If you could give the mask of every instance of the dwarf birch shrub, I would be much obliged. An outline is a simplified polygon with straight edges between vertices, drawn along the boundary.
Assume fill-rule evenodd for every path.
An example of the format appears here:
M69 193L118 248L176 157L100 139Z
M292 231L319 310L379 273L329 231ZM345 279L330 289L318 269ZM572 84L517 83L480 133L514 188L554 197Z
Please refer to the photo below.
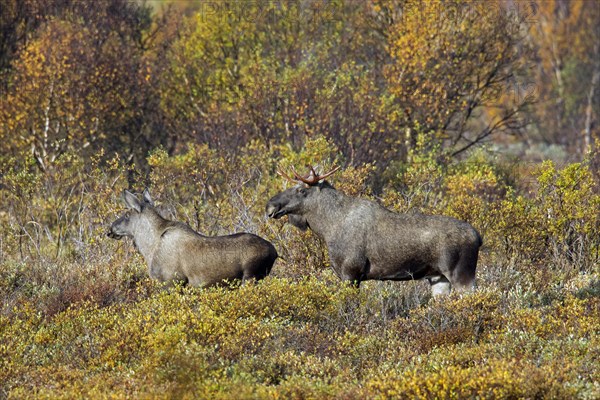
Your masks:
M370 164L345 168L331 178L333 184L348 194L372 199L399 211L445 214L468 220L484 234L484 246L478 268L478 291L432 300L425 282L366 282L359 291L342 284L329 267L328 251L315 234L298 230L281 221L267 220L263 212L266 200L287 185L274 171L312 164L324 169L346 162L333 145L319 136L297 149L253 141L233 156L202 146L194 146L174 157L159 149L149 155L150 172L147 178L125 166L117 156L108 162L85 162L72 153L57 161L58 169L41 174L14 161L3 163L1 195L7 207L0 212L1 245L0 272L0 396L23 398L320 398L598 398L598 309L598 194L586 162L561 168L544 163L528 186L523 183L525 172L512 171L481 153L456 163L423 153L419 163L394 166L383 173ZM138 192L149 182L166 216L183 221L205 234L223 234L242 230L254 232L274 242L280 255L270 276L258 284L206 290L178 287L167 290L148 276L147 267L129 240L116 241L105 238L105 228L121 209L119 193L130 185ZM386 186L381 193L373 184L381 173Z
M537 173L539 206L544 218L542 219L547 236L546 242L555 260L563 259L581 269L596 265L600 260L600 213L592 211L600 209L600 199L592 173L587 163L575 163L558 170L551 161L542 163Z

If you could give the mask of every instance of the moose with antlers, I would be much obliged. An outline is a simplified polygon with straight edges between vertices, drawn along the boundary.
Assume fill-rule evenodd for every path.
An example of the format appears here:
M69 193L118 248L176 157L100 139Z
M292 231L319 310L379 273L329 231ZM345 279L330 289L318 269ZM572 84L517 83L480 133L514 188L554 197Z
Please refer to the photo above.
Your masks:
M278 174L296 184L271 198L266 205L266 211L269 217L277 219L287 215L290 223L302 230L311 229L323 239L328 247L332 268L342 280L352 282L357 288L364 280L398 280L428 279L433 295L448 294L452 288L461 291L473 289L479 249L482 243L480 235L470 224L450 217L419 214L401 214L393 212L372 201L348 196L338 191L324 179L338 171L338 167L322 175L317 174L311 166L309 174L302 176L292 169L294 179L278 169Z

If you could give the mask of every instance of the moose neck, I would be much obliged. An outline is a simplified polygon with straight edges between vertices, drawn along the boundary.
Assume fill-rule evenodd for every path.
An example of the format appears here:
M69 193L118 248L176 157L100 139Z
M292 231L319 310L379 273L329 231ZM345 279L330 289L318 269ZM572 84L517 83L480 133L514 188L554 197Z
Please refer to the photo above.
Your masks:
M342 217L344 203L347 201L347 197L342 193L330 187L325 187L320 190L311 203L304 215L308 223L309 227L326 241L335 233L336 221L339 221Z
M133 237L135 244L139 251L146 261L148 265L151 265L156 248L164 231L164 226L167 221L163 218L154 209L144 210L144 216L138 221Z

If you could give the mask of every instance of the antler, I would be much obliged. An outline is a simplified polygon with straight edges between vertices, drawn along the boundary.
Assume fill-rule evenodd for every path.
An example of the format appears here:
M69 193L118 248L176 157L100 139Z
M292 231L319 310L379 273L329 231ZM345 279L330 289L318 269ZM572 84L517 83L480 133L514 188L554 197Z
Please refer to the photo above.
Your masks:
M317 174L313 167L309 165L310 173L305 176L301 176L292 166L292 171L296 180L292 179L282 171L278 169L277 173L281 176L291 181L299 181L311 186L318 184L318 182L328 177L340 169L340 166L336 167L327 173L323 175Z
M296 181L296 180L291 178L286 174L279 168L276 171L277 174L286 179L290 181L295 183Z
M322 180L330 176L334 173L338 171L341 167L339 166L337 166L327 173L323 175L318 176L318 181ZM312 172L314 173L314 169L311 167Z
M294 175L297 180L309 185L314 185L318 183L318 174L316 174L312 166L309 166L310 170L311 170L308 175L304 176L299 175L293 167L292 166L292 171Z

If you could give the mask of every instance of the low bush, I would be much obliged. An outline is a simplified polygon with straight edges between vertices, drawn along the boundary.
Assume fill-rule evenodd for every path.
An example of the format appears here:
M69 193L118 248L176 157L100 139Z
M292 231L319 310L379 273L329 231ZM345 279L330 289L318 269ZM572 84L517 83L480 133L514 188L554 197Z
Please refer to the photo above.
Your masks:
M158 149L149 156L150 176L132 174L117 157L108 163L88 162L67 153L43 174L14 159L4 162L0 195L5 206L0 214L0 398L294 398L298 399L399 398L600 398L598 378L600 297L598 190L586 161L561 168L546 162L537 169L534 183L522 184L526 177L481 153L452 164L440 157L412 155L420 164L391 166L389 171L376 171L372 164L346 169L332 177L332 183L348 194L371 198L399 211L445 214L470 221L484 236L475 292L432 299L426 282L365 282L359 291L340 282L331 270L325 245L312 232L300 232L281 221L268 221L263 211L266 200L287 185L275 173L276 168L317 164L322 170L344 162L330 143L318 137L300 151L251 143L234 160L205 147L194 147L174 158ZM257 284L209 289L178 287L167 289L148 277L147 267L129 240L114 241L105 236L107 226L121 210L118 197L133 176L140 189L148 183L165 215L186 222L204 234L224 234L246 229L273 241L280 255L270 276Z

